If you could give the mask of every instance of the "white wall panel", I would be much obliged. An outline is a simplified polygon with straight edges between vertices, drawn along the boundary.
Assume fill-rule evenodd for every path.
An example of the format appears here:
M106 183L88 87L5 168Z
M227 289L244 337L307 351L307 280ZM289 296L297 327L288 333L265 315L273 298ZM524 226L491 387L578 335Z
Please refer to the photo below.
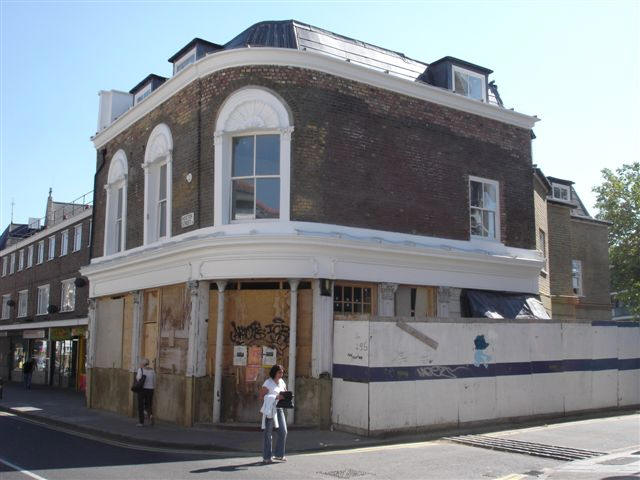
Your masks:
M590 408L600 408L613 407L617 406L618 378L618 370L592 371L592 402Z
M372 431L381 430L390 430L415 427L417 425L416 418L416 401L418 400L416 393L415 381L408 381L404 382L385 382L371 383L369 386L369 403L370 428Z
M532 394L532 375L515 375L513 376L502 376L496 377L496 417L500 418L505 417L527 416L533 414L533 408L534 400Z
M365 430L368 430L368 422L369 412L368 403L369 399L368 384L364 383L351 382L333 378L332 403L332 422L335 424L344 425Z
M496 382L496 377L489 377L485 378L480 378L462 379L458 381L459 409L459 422L467 422L491 419L496 417L496 405L497 401Z
M457 424L458 420L459 401L458 386L460 380L454 379L441 379L437 380L415 381L416 403L416 421L417 425Z
M544 414L562 414L564 411L564 398L563 373L544 373L542 374L536 374L531 376L531 391L533 403L532 408L533 415Z

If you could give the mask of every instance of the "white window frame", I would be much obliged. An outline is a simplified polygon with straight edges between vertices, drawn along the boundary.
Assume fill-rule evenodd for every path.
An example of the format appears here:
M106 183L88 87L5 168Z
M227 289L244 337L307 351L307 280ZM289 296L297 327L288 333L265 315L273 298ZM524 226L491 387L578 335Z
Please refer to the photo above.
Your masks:
M580 297L584 296L583 287L583 276L582 261L574 259L573 258L571 268L572 266L572 287L574 294Z
M103 253L105 256L115 254L124 251L126 246L127 214L128 174L128 163L124 150L118 150L111 159L108 176L108 183L104 186L106 193L105 229L104 238ZM117 218L118 213L117 208L119 189L122 189L122 200L121 219ZM118 243L118 226L120 229L120 240Z
M37 308L36 315L40 316L41 315L46 315L49 304L49 292L50 288L49 284L45 285L38 286L37 291ZM46 297L45 295L43 292L46 292Z
M21 249L18 253L18 269L16 270L20 271L24 269L24 264L25 266L24 259L24 249Z
M12 252L10 255L9 268L9 273L10 275L15 273L15 252Z
M2 310L0 319L4 320L8 320L10 317L10 311L11 307L7 303L11 300L11 296L12 295L8 294L6 295L2 295Z
M42 240L38 242L38 253L37 264L42 264L44 261L44 251L45 249L44 244L44 240Z
M216 130L214 135L215 151L214 178L214 227L232 223L277 222L288 222L290 218L290 172L291 138L294 129L288 108L281 99L264 88L254 87L247 87L234 92L224 103L220 110L216 123ZM280 133L280 217L275 219L267 219L231 220L231 183L232 139L237 136L271 134Z
M174 68L173 75L177 74L188 66L196 62L197 60L197 46L194 47L174 62ZM193 61L188 61L192 55L193 57Z
M158 124L150 134L145 153L145 160L142 166L145 172L144 205L144 221L143 236L145 245L169 239L172 235L172 158L173 143L171 131L166 124ZM164 237L159 235L160 222L159 215L160 171L163 165L166 165L166 202L165 221L166 227Z
M481 177L469 176L467 187L468 197L468 211L469 218L470 236L472 240L481 241L488 241L501 242L501 235L500 214L501 210L500 193L500 185L498 181ZM476 235L471 234L471 208L478 208L471 206L471 181L489 184L494 186L496 190L496 208L494 213L495 231L495 238ZM481 209L485 211L490 209Z
M83 227L82 223L77 225L74 228L74 239L73 252L76 252L81 250L82 246L82 227Z
M555 183L552 183L552 197L554 200L558 200L563 202L567 202L567 203L571 202L571 190L569 186L563 184L557 183L553 182ZM555 190L557 187L561 192L566 192L567 197L566 199L562 198L562 196L559 197L555 195Z
M74 278L61 281L61 287L60 308L60 312L71 312L75 310L76 293L75 280ZM70 287L73 292L73 304L69 307L65 309L65 288L70 286Z
M60 256L64 256L67 255L68 251L69 241L69 230L67 229L63 231L62 230L61 235Z
M48 238L48 256L47 260L50 261L54 259L55 257L56 235L53 235Z
M452 89L453 92L471 99L479 101L481 100L474 98L467 95L462 92L457 92L455 89L455 76L456 72L458 72L474 77L481 79L482 83L482 92L483 96L481 101L486 103L487 99L487 89L486 80L486 76L461 67L453 65L452 68L452 75L451 79Z
M144 88L137 93L135 95L134 100L134 104L137 104L145 99L151 94L152 90L152 83L148 83Z
M31 268L33 266L34 254L34 246L32 243L30 246L29 244L27 251L28 251L27 256L27 268Z
M18 305L17 318L22 318L27 316L28 312L28 290L22 290L18 292ZM24 303L22 302L24 298Z
M5 255L2 259L2 277L4 277L7 275L8 269L8 263L9 257Z

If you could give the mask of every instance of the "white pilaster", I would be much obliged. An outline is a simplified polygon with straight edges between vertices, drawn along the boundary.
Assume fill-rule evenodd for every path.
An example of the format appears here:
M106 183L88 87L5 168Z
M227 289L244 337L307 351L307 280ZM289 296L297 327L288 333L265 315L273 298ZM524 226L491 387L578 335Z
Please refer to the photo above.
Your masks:
M316 279L312 281L313 304L312 345L312 376L317 379L320 374L325 372L332 373L333 331L333 307L332 288L329 289L330 296L325 296L321 295L321 279ZM333 282L329 281L331 288Z
M218 291L217 323L216 338L215 362L214 377L213 408L213 423L220 423L221 417L221 394L222 372L222 356L225 307L224 302L225 298L224 293L227 282L223 281L217 281Z
M288 383L287 387L289 391L295 392L296 363L297 343L297 292L299 284L299 279L289 279L290 291L290 334L288 376ZM295 413L293 408L288 413L289 423L294 424L295 420Z
M133 292L132 291L133 299L132 337L131 340L131 360L130 371L136 371L140 363L140 353L143 318L143 291L138 290Z
M86 357L86 364L87 368L93 368L95 364L96 344L97 336L96 299L92 298L88 298L88 332L89 336L88 349Z
M209 282L199 281L189 281L187 284L190 296L190 306L189 335L186 376L200 377L204 375L206 371L207 322L209 303Z

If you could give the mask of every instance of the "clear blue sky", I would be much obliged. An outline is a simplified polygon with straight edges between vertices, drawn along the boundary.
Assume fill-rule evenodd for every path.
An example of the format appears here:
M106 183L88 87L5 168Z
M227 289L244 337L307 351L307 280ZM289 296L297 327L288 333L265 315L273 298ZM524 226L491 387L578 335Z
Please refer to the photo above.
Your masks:
M428 63L448 54L490 68L507 107L540 117L533 146L534 160L548 175L571 179L588 207L593 205L592 187L600 182L600 170L639 160L640 115L639 74L639 1L521 2L474 1L424 2L178 2L13 2L1 0L0 229L4 229L10 220L11 202L15 200L14 221L26 222L29 217L43 217L48 188L52 186L55 200L69 201L92 189L96 154L89 137L96 131L99 89L129 90L150 72L169 77L172 69L167 59L195 36L223 44L256 21L291 18L400 52Z

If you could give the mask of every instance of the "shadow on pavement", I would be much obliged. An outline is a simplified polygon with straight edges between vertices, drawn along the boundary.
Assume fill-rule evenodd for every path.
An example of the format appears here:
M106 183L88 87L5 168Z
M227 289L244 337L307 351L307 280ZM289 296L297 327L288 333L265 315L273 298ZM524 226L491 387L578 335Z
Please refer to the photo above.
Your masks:
M220 472L234 472L243 470L247 470L249 466L250 467L263 466L262 460L255 462L237 465L228 465L219 467L211 468L207 468L195 470L190 471L190 473L205 473L217 471Z

